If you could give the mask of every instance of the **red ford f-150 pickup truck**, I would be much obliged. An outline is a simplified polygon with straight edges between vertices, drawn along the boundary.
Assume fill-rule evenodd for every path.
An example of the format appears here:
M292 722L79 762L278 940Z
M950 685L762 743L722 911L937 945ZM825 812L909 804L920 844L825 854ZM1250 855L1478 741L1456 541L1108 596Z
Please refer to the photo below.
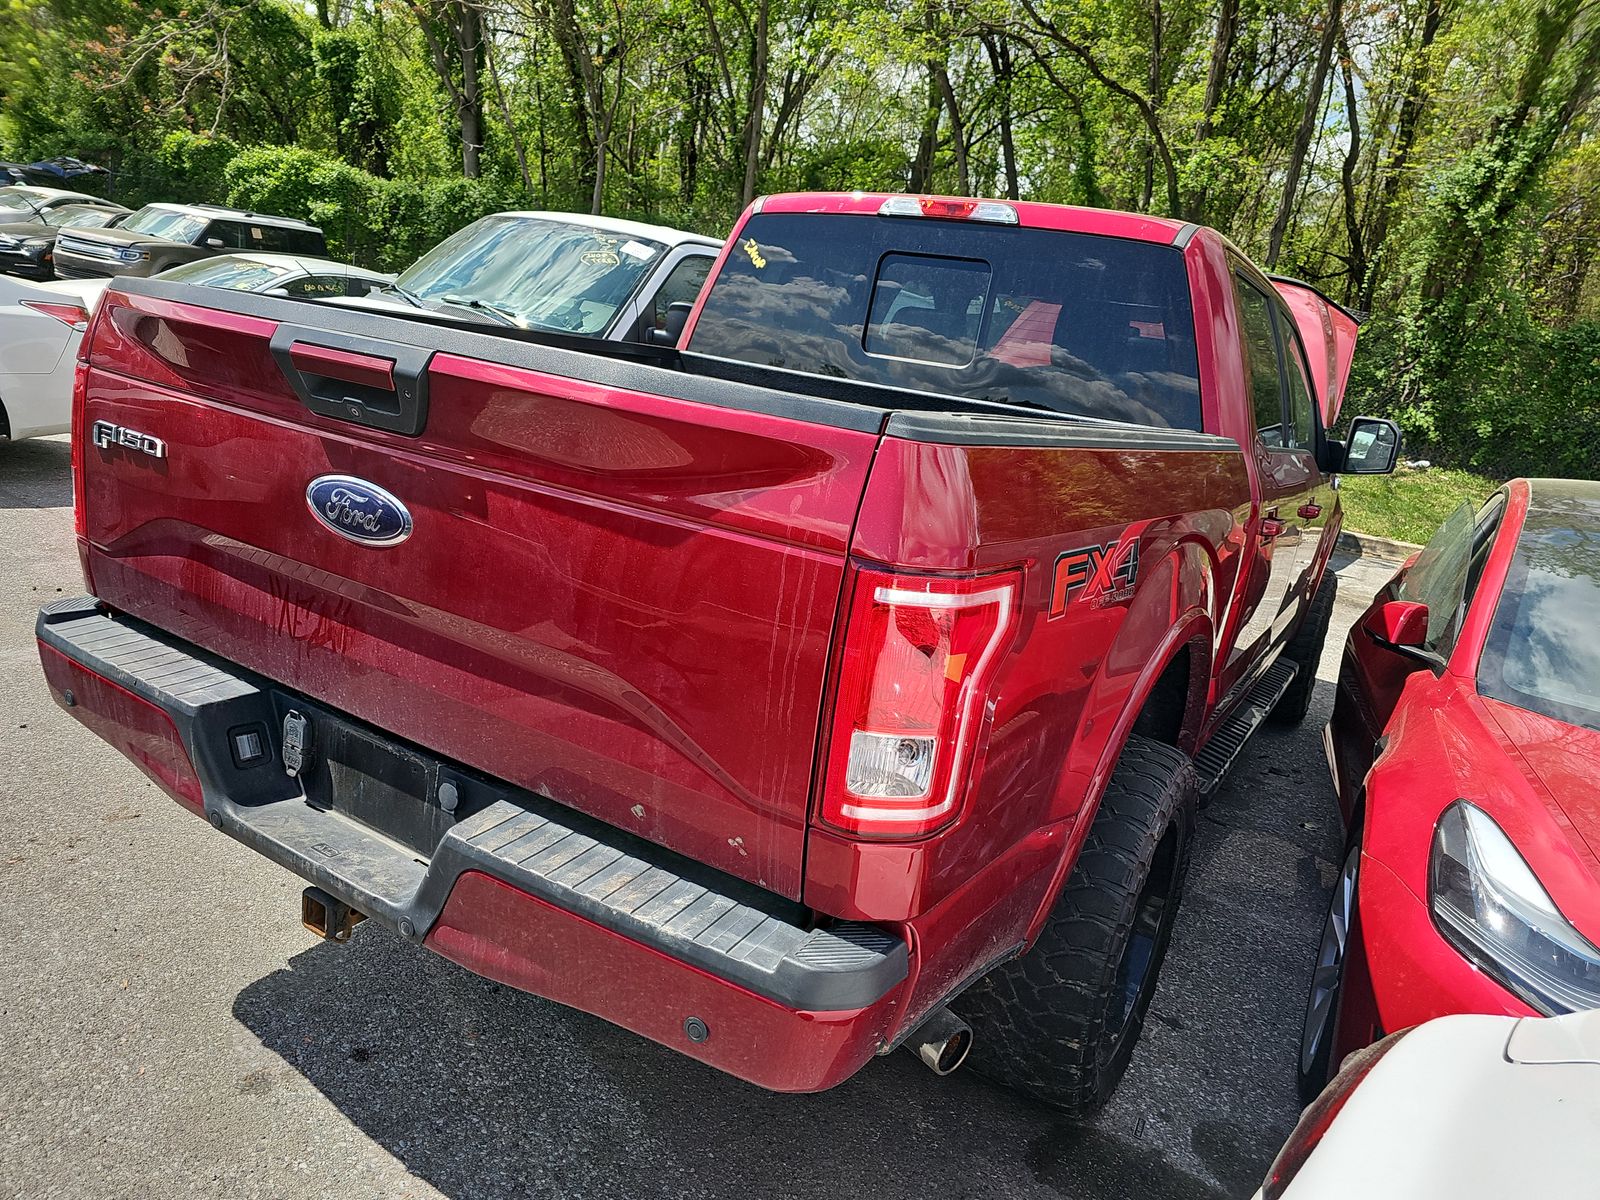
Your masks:
M306 879L306 923L338 939L363 915L483 975L591 1012L768 1089L819 1091L904 1043L942 1072L962 1059L1056 1107L1086 1115L1109 1096L1134 1046L1172 927L1197 808L1262 720L1304 716L1334 592L1326 564L1340 520L1335 472L1389 470L1399 444L1392 424L1358 418L1345 443L1329 438L1354 345L1355 321L1304 285L1267 279L1214 231L1144 216L1046 205L860 194L767 197L743 215L673 347L603 348L542 330L502 305L503 329L418 312L385 314L144 279L115 282L84 341L75 398L76 528L89 595L45 607L36 632L55 699L198 815Z

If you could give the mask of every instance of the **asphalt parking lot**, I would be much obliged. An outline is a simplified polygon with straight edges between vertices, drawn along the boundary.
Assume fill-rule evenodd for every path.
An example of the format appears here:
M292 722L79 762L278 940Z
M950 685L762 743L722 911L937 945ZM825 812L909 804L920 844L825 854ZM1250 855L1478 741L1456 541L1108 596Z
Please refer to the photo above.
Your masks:
M1341 593L1309 718L1298 731L1264 731L1204 816L1187 898L1145 1037L1115 1103L1092 1128L1076 1128L963 1072L941 1081L903 1052L878 1060L838 1090L805 1098L769 1095L592 1018L482 980L367 924L343 947L316 942L298 924L299 881L186 813L51 703L39 674L32 630L40 603L82 589L71 530L68 442L50 438L0 447L0 1196L24 1197L452 1197L1070 1197L1094 1200L1248 1197L1299 1113L1292 1081L1304 986L1340 839L1320 741L1343 633L1393 565L1340 557Z

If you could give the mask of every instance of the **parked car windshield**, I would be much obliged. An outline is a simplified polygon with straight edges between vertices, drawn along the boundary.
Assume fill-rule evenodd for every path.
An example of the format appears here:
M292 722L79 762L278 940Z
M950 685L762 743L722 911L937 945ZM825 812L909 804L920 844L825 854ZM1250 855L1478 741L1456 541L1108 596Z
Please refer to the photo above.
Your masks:
M589 335L603 333L665 249L662 243L549 218L498 215L483 218L446 239L400 275L397 285L427 302L470 307L472 300L523 327Z
M0 188L0 212L22 212L30 214L37 212L37 205L43 201L43 196L29 189L11 187L9 188Z
M1179 249L1124 239L977 222L810 214L759 214L751 218L713 284L691 339L696 352L817 374L983 400L1042 406L1062 413L1166 427L1201 428L1195 337L1186 269Z
M126 231L182 242L193 242L207 223L205 218L179 211L149 207L137 211L122 224L121 228Z
M56 227L85 228L102 227L109 223L116 215L116 210L90 207L65 206L47 210L41 214L41 219L45 224Z
M1557 481L1534 483L1534 505L1528 512L1479 664L1478 687L1483 695L1575 725L1600 730L1600 564L1600 492L1591 485L1581 490Z
M219 256L173 267L162 273L161 278L168 280L249 291L265 290L275 285L275 281L293 272L294 268L288 265L262 263L232 256Z

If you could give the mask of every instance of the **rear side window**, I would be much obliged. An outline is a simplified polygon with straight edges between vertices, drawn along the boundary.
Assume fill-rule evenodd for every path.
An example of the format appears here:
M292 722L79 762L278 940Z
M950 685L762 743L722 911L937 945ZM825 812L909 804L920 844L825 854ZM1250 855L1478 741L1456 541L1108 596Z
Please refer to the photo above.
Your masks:
M748 222L708 295L689 348L695 352L857 381L1163 427L1200 429L1201 417L1192 310L1183 253L1176 248L1117 238L962 221L827 214L757 214Z
M1236 276L1236 290L1249 371L1249 382L1257 432L1267 447L1286 446L1283 416L1283 403L1276 340L1272 324L1271 303L1263 293L1244 278Z
M260 234L253 242L254 247L262 251L311 255L320 257L326 254L325 240L321 232L268 225L262 225L251 231Z

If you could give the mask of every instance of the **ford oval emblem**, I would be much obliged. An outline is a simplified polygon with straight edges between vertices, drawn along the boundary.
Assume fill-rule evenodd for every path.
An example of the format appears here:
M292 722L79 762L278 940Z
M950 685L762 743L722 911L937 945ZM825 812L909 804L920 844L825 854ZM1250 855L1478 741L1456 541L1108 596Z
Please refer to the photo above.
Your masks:
M341 475L325 475L315 479L307 486L306 499L312 514L330 530L350 540L369 546L380 547L396 545L410 536L412 529L411 515L402 502L388 491L362 479Z

